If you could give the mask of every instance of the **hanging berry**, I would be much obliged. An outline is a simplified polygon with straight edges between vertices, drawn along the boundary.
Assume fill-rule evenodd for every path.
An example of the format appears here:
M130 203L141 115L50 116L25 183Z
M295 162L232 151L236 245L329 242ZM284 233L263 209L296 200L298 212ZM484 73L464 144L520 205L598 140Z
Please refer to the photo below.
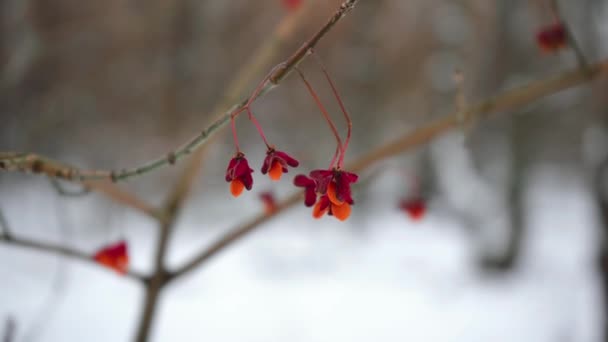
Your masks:
M126 274L128 270L129 262L128 246L126 240L121 240L116 243L106 246L97 251L93 257L96 262L102 265L112 269L121 274Z
M230 191L233 196L236 197L240 196L244 189L251 190L253 183L252 172L253 174L253 169L250 168L247 160L242 152L238 152L235 157L230 160L226 173L225 180L230 183Z

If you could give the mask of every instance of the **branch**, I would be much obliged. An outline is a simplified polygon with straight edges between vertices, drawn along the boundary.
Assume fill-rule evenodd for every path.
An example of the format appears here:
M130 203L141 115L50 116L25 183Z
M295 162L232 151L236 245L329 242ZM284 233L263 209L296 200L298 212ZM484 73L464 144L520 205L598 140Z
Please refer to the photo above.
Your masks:
M288 59L274 68L267 77L268 81L256 96L247 98L231 108L223 114L208 127L180 147L164 156L130 169L114 170L90 170L80 169L46 157L32 153L4 152L0 154L0 170L45 174L51 177L75 181L96 180L106 179L116 182L143 175L168 165L172 165L189 155L206 143L208 139L227 124L234 113L241 111L252 101L266 94L276 86L308 55L308 51L314 48L321 39L352 9L359 0L346 0L328 21Z
M566 33L567 40L570 46L574 53L580 68L586 70L588 69L588 64L583 52L578 43L571 30L569 25L563 16L559 4L557 0L551 0L550 4L554 12L556 17L561 23Z
M489 99L443 117L421 127L412 132L401 137L392 142L380 147L351 164L351 169L357 171L373 163L426 143L449 130L459 127L461 117L482 119L498 112L516 109L544 97L590 81L608 71L608 59L590 66L588 70L579 69L568 71L551 78L534 81L526 85L506 91Z
M142 199L122 189L118 186L108 181L84 181L83 185L96 192L104 195L115 202L119 203L143 213L158 220L164 220L165 215L162 211L148 203Z
M13 234L7 234L6 232L0 236L0 243L37 250L43 252L55 254L91 263L100 266L89 254L73 249L49 243L36 241L28 239L20 238L15 237ZM126 275L136 280L142 281L145 279L143 275L133 271L129 271Z
M66 188L62 185L60 180L55 178L48 178L53 188L60 196L67 197L82 197L90 194L91 190L88 186L81 186L78 190L74 190Z
M286 15L275 28L272 35L261 47L257 49L250 63L240 69L236 76L227 87L223 98L215 105L214 112L221 111L239 98L245 90L246 86L254 80L258 75L277 54L281 45L290 37L312 7L313 1L306 1L302 7L292 15ZM177 207L181 207L181 202L185 200L190 189L200 171L206 149L204 144L203 148L198 148L192 157L189 164L176 185L173 194L168 201L169 216L178 214L176 213L170 213ZM213 141L211 137L207 141L207 145Z
M563 73L553 78L535 81L523 86L505 92L490 99L452 113L444 117L431 122L407 134L364 155L344 168L354 172L360 172L377 162L409 150L420 145L427 143L442 134L459 127L462 116L470 118L476 117L483 118L497 112L514 109L530 103L541 98L578 85L586 82L600 75L608 70L608 59L592 66L587 70L579 69ZM302 192L297 192L278 204L276 210L270 213L260 214L248 222L231 230L185 264L169 274L170 279L177 278L189 273L224 249L252 232L262 224L298 203L303 194Z
M167 270L165 265L165 261L171 236L175 228L175 222L186 200L199 173L206 148L204 147L196 152L188 165L179 178L170 194L168 195L164 205L164 209L165 217L160 222L160 230L155 249L154 264L154 271L146 283L145 292L145 298L137 330L136 341L147 341L149 336L150 332L157 309L159 296L169 279Z
M80 184L81 188L77 190L72 190L64 187L60 179L48 177L48 179L55 190L60 196L69 197L81 197L90 194L92 190L104 194L110 199L116 202L132 208L158 220L162 220L164 216L162 212L136 196L123 190L113 183L106 181L85 181Z
M277 205L275 210L269 213L263 213L258 215L250 221L231 230L208 247L190 261L174 271L169 273L169 279L173 280L186 274L195 269L202 264L233 243L239 240L253 231L261 225L282 212L298 203L303 194L299 192L292 195L278 204Z
M214 140L210 138L205 145L196 150L175 186L172 192L167 198L165 205L164 217L160 220L161 224L159 241L157 243L155 261L155 271L146 284L146 293L143 307L137 330L136 341L144 341L148 338L158 304L158 299L164 287L170 279L163 261L165 256L171 230L184 202L189 194L195 181L200 177L199 175L206 148ZM276 55L281 44L290 36L312 6L309 0L303 7L293 15L286 16L275 28L271 37L258 49L249 63L239 71L234 79L227 88L223 97L216 106L214 112L221 111L237 100L244 92L245 88Z

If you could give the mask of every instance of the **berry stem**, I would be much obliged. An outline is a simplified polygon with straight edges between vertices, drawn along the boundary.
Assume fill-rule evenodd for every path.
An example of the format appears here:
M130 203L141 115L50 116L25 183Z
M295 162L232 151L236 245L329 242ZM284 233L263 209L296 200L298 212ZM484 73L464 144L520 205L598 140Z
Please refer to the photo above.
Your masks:
M582 50L577 41L572 33L568 24L561 14L560 6L557 0L551 0L550 3L551 11L554 17L556 24L561 24L565 30L567 42L571 49L574 53L580 68L587 73L590 74L589 64Z
M269 78L277 68L279 66L275 66L262 80L256 87L254 91L251 95L247 100L246 104L239 110L234 113L232 117L232 121L237 116L244 111L247 111L250 121L252 121L265 144L270 150L271 145L269 144L261 126L253 114L251 110L251 106L255 100L259 97L262 91L264 90Z
M246 109L248 113L249 118L253 123L255 125L258 132L268 149L272 148L271 147L271 146L268 142L266 137L261 126L253 114L249 106L247 106Z
M336 164L336 162L340 153L340 149L341 148L337 147L333 157L330 163L329 168L329 169L333 169Z
M351 138L352 126L352 122L350 116L347 111L335 84L321 60L319 56L311 49L310 51L316 61L320 67L325 77L329 84L342 112L347 123L347 136L344 142L342 150L338 163L338 167L342 168L345 154L348 148L349 142Z
M343 146L342 141L338 132L326 109L320 100L317 94L314 90L310 83L308 82L299 68L295 67L295 69L304 83L323 115L331 129L336 139L337 143L337 151L336 155L340 155L340 159L343 159L344 150ZM335 162L336 156L334 156L334 160L332 160L332 167ZM338 167L340 164L338 161Z
M231 127L233 135L233 138L236 149L237 154L240 153L241 153L240 147L237 134L235 122L235 116L233 115L230 120L231 120Z

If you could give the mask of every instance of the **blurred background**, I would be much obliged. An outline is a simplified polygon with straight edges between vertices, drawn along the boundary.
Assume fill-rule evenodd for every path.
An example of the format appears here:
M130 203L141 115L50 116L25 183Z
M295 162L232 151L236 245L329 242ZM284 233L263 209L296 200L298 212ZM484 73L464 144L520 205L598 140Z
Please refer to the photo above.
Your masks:
M361 173L352 216L345 224L329 217L316 221L302 204L277 217L194 272L170 285L163 294L152 330L152 341L598 341L607 340L608 246L604 238L608 222L608 84L604 78L450 133L423 147L375 165ZM37 152L81 167L107 169L134 166L168 152L198 132L221 111L215 111L237 71L246 66L285 16L294 15L280 0L247 1L137 0L77 1L0 0L0 151ZM535 33L554 20L547 0L360 0L355 10L322 40L315 51L329 69L353 118L353 136L347 162L454 109L459 91L469 103L476 103L503 90L577 67L572 50L546 55L536 46ZM141 286L108 270L56 256L0 243L0 335L11 341L129 341L134 337L143 298ZM243 117L237 123L241 144L256 172L253 190L234 200L223 175L235 149L227 129L210 147L191 199L187 202L170 243L169 267L177 267L226 231L264 209L258 195L271 190L279 200L292 194L291 175L327 166L335 148L335 141L301 81L294 74L252 107L271 142L299 159L302 165L277 184L258 174L266 150L253 126ZM120 238L128 239L133 269L151 271L158 226L152 219L96 194L75 198L61 197L44 177L4 172L0 176L0 207L15 235L57 243L90 252ZM608 0L560 1L562 13L587 58L593 62L608 56ZM290 36L276 46L276 57L257 73L241 95L249 94L271 67L285 59L327 20L341 0L304 0L307 13ZM184 163L128 181L123 187L154 204L161 204ZM301 66L345 133L339 109L317 65L309 58ZM399 203L412 198L423 198L427 209L421 220L412 219ZM453 81L456 69L465 78L461 88Z

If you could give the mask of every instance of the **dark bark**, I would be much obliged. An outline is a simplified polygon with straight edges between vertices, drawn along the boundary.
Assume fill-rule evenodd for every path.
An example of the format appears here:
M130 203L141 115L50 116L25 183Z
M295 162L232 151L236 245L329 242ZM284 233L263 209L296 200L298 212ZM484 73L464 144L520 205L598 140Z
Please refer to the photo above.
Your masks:
M146 288L143 311L142 311L135 340L138 342L144 342L148 341L153 323L154 322L158 306L158 302L165 282L163 273L158 272L150 281Z

